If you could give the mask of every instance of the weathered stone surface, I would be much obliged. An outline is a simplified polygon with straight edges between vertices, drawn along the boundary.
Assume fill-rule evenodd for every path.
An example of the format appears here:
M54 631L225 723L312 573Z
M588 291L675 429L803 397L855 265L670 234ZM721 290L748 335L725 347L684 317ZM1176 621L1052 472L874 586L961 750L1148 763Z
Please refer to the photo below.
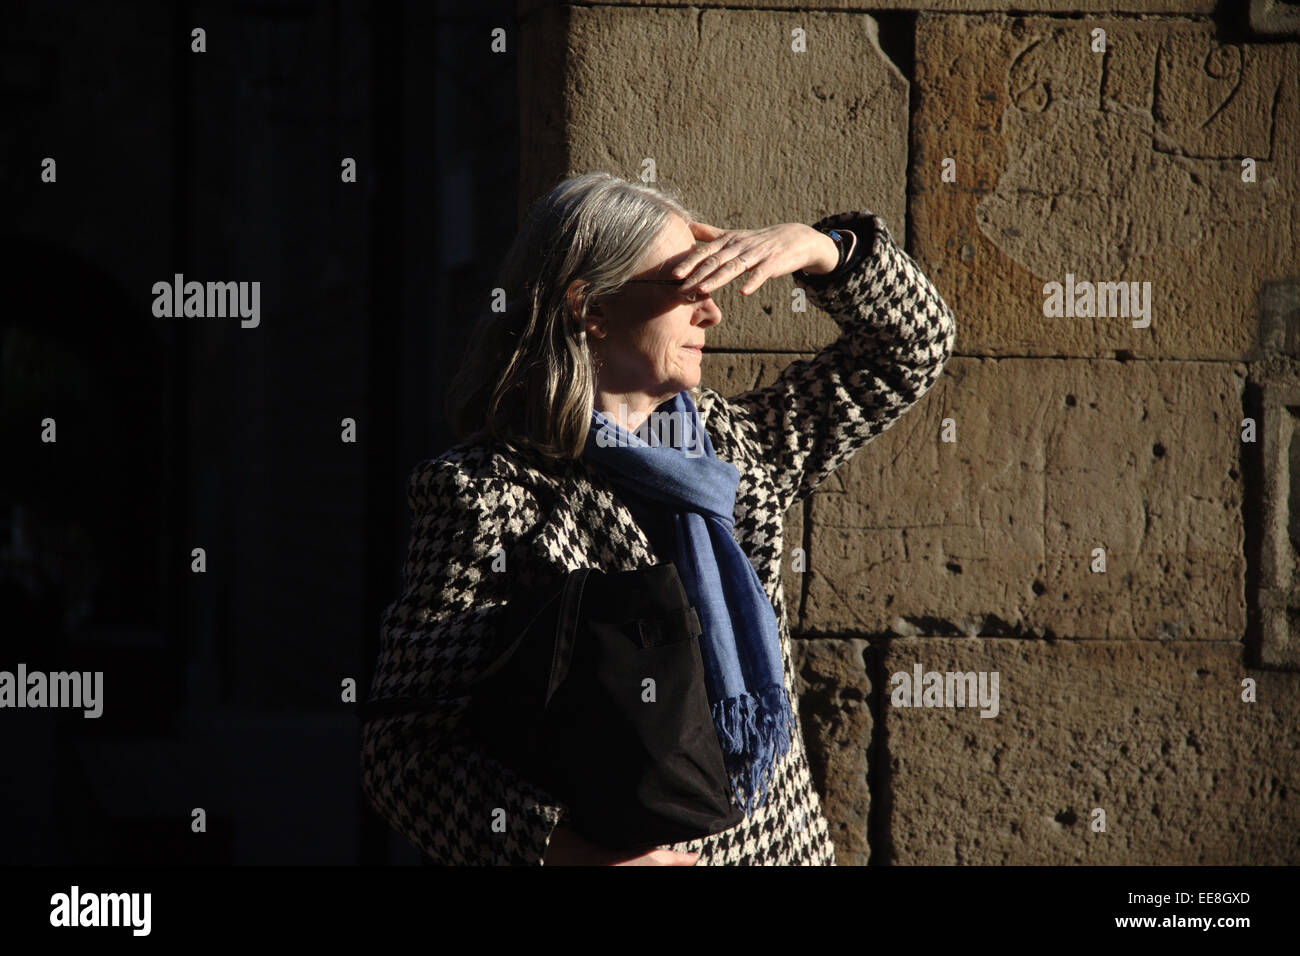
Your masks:
M1249 21L1251 29L1269 35L1289 35L1300 36L1300 10L1292 0L1250 0Z
M1089 12L1206 14L1214 12L1215 0L1018 0L1013 4L1004 4L1026 12L1058 12L1062 13ZM940 12L983 12L996 5L987 0L817 0L817 8L853 11L922 10ZM810 5L807 0L648 0L610 0L605 5L629 7L656 6L664 7L687 6L706 9L711 7L785 9L798 13ZM1253 24L1255 5L1268 12L1259 19L1266 26L1278 20L1279 0L1251 0ZM518 8L522 15L542 7L557 5L561 0L519 0Z
M868 699L872 689L865 664L870 645L864 640L795 640L794 663L797 673L796 686L811 774L819 793L836 850L837 865L867 865L869 855L868 820L870 806L868 771L873 721Z
M728 397L771 384L791 362L811 357L811 353L785 352L744 352L706 351L701 365L701 384ZM829 344L833 336L820 344ZM707 332L712 338L713 328Z
M1300 275L1300 244L1296 243L1300 48L1293 44L1223 46L1207 20L1113 20L943 16L921 15L917 25L911 190L915 253L960 317L966 350L980 353L1091 356L1123 351L1139 357L1231 359L1245 358L1257 344L1256 297L1262 281ZM1046 318L1044 283L1067 278L1090 282L1151 282L1151 319L1146 329L1123 317ZM1090 51L1091 30L1105 29L1106 53ZM1242 183L1242 160L1255 159L1257 183ZM944 159L956 160L956 183L941 181Z
M1018 360L983 361L954 357L930 393L827 480L811 499L808 577L802 630L814 633L1054 634L1073 637L1218 640L1241 637L1246 621L1239 446L1244 367L1221 363ZM940 441L943 418L955 421L956 443ZM1106 573L1090 570L1096 547L1105 548Z
M1260 412L1254 426L1262 463L1260 497L1261 536L1258 589L1260 636L1259 659L1265 666L1300 668L1300 538L1300 514L1295 514L1300 498L1300 470L1297 466L1297 452L1300 448L1300 381L1295 360L1277 356L1257 364L1252 370L1260 395ZM1276 292L1264 306L1265 314L1300 310L1300 290L1292 286L1270 290Z
M807 52L792 52L788 14L770 11L600 7L549 8L524 21L523 48L532 59L546 55L563 63L562 104L552 104L549 90L521 83L521 114L557 116L555 135L530 147L521 159L521 192L531 198L564 176L599 168L631 180L641 176L645 159L654 159L658 186L675 191L707 222L730 228L752 228L783 222L813 222L829 213L865 208L880 214L900 240L904 235L908 113L908 83L878 48L876 22L863 14L800 13L798 25L807 32ZM741 297L734 282L715 294L726 319L711 335L711 344L726 348L812 350L836 336L835 324L819 312L793 313L791 307L792 278L769 279L753 296Z
M521 223L531 203L544 194L561 179L567 157L566 107L567 47L564 38L568 35L571 7L560 5L537 10L522 26L519 44L518 84L520 133L519 182L517 197L517 224Z
M1039 642L1011 639L914 639L892 641L885 653L885 673L909 672L918 661L926 671L998 671L998 716L983 719L976 708L885 708L890 770L889 830L893 862L908 864L1101 864L1295 865L1300 859L1300 730L1295 710L1300 674L1246 669L1240 643ZM1244 678L1256 682L1258 703L1242 702ZM1094 808L1105 811L1105 832L1093 832ZM893 683L877 692L889 696Z

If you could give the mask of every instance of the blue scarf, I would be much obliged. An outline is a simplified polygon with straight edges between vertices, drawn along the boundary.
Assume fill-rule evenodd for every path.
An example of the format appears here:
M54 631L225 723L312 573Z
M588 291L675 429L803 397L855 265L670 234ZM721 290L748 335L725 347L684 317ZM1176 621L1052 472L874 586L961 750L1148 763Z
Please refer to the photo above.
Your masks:
M712 716L739 806L749 815L765 802L775 763L789 752L793 727L793 709L785 688L778 625L774 610L749 559L734 537L734 512L739 473L733 465L718 459L689 393L684 390L665 403L633 434L599 411L594 411L584 453L622 492L625 503L653 539L668 542L690 603L695 607L702 626L701 649Z

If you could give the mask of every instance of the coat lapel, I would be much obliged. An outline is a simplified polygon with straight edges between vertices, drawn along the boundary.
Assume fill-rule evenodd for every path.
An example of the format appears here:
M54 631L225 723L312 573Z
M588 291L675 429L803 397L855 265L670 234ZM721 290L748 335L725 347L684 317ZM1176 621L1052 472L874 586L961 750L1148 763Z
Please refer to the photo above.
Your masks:
M584 460L558 462L533 452L520 453L511 448L508 455L518 472L514 479L530 485L538 495L538 500L550 503L551 513L544 522L540 538L534 545L545 554L547 562L565 571L586 567L598 567L607 571L627 571L662 563L649 539L607 479Z
M528 448L504 448L511 479L530 485L542 502L549 502L552 512L536 545L549 563L564 571L597 566L608 571L628 571L671 560L658 554L646 534L605 476L584 459L558 461ZM692 392L703 427L707 429L711 418L713 394ZM710 434L718 458L732 461L732 436ZM741 468L741 489L746 488L747 473Z

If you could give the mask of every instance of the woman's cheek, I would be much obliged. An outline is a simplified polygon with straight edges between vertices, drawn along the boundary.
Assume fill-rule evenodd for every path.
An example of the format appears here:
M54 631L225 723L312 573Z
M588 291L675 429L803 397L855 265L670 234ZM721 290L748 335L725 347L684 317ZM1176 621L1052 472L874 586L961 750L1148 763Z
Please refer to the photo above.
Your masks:
M679 378L687 372L690 355L675 342L664 349L664 364L668 377Z
M658 375L660 361L656 343L652 340L640 339L630 344L629 353L632 360L627 364L634 369L634 374L638 379L653 378Z

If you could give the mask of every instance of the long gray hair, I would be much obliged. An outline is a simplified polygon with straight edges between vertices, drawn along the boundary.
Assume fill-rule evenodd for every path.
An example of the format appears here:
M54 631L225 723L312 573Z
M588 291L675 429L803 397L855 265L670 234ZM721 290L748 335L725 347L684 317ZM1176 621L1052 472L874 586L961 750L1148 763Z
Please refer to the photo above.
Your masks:
M524 445L553 457L577 459L585 446L594 405L596 374L584 327L590 302L618 290L638 269L640 261L675 213L689 224L699 218L673 192L621 179L605 172L589 172L562 181L531 206L500 268L497 284L505 293L505 311L484 310L478 318L465 361L453 380L447 397L450 423L459 439L485 431L509 445ZM566 289L576 279L584 281L576 321L566 302Z

